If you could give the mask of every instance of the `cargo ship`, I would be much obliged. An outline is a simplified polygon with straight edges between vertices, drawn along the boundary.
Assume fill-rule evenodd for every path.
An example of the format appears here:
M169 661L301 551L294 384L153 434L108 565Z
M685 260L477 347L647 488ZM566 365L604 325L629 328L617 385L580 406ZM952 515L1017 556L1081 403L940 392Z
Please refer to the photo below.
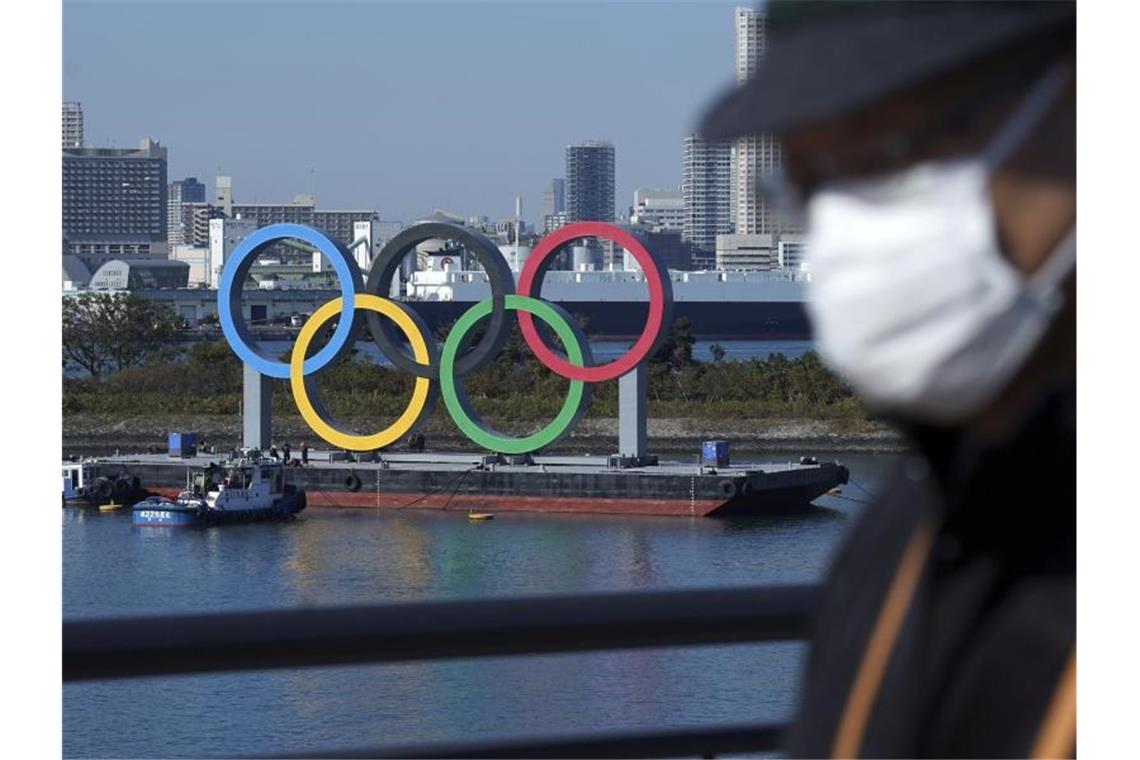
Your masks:
M774 514L807 509L815 499L848 482L847 467L803 457L797 461L714 466L660 462L653 458L638 462L614 456L535 456L505 457L500 455L421 453L348 454L344 452L312 452L307 466L293 461L283 469L286 483L305 492L308 508L428 509L483 512L530 512L721 517ZM91 464L96 476L102 471L115 472L126 466L140 477L148 491L172 499L184 490L188 469L203 470L216 461L206 456L175 458L159 454L138 454L102 458Z
M695 337L712 340L810 340L811 332L804 304L809 273L796 270L746 271L671 271L675 319L688 319ZM543 299L557 303L577 318L589 337L601 340L633 340L643 331L648 310L647 291L641 272L624 270L564 271L547 272L541 293ZM483 271L452 269L444 264L442 269L413 271L396 296L411 306L436 335L455 322L462 313L490 293ZM296 286L285 279L260 281L258 288L248 288L242 299L247 319L263 340L291 340L304 318L323 304L341 295L340 290ZM221 331L208 325L216 322L216 291L204 288L134 290L137 296L168 304L195 329L186 336L191 339L220 339Z
M695 335L708 339L807 340L812 336L804 304L808 274L797 270L741 271L669 271L674 297L674 319L687 318ZM639 270L550 271L544 276L541 298L557 303L578 319L590 337L614 340L637 338L645 324L648 311L648 289ZM465 310L491 293L485 274L480 271L423 270L412 272L403 297L434 331L453 323Z

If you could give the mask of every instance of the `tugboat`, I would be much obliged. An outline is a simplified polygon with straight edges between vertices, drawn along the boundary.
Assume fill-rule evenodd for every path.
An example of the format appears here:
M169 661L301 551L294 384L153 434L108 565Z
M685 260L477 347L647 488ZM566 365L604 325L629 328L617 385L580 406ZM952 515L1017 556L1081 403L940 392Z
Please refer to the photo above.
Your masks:
M272 520L290 520L307 506L305 491L285 482L284 468L281 463L261 457L258 452L244 452L243 456L219 466L213 464L188 479L187 488L173 500L152 496L135 504L132 510L132 524L144 526L214 525Z

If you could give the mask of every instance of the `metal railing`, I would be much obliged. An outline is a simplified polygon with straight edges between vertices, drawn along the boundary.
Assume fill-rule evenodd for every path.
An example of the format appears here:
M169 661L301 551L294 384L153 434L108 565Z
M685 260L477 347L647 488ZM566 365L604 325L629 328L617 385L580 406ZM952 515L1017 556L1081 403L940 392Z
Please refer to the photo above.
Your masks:
M603 594L211 614L68 621L63 624L63 679L69 681L246 670L659 647L796 640L806 637L819 592L816 586L770 586L766 587ZM303 757L606 757L702 756L777 749L782 727L773 725L728 725L629 733L370 748L326 749L297 755Z

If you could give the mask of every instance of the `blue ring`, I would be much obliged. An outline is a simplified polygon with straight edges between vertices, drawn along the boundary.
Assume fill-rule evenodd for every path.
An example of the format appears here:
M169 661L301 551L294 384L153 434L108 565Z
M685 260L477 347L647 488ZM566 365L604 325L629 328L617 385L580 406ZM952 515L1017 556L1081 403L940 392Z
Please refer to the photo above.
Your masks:
M343 300L343 315L354 314L355 293L363 288L362 276L357 264L347 250L320 231L304 225L289 223L277 223L256 230L240 242L224 263L217 299L218 315L223 334L233 350L243 362L257 370L260 374L279 379L289 379L290 365L252 347L255 342L243 319L235 320L234 313L241 314L241 299L244 282L259 253L274 242L284 239L297 239L313 245L330 261L337 275ZM303 374L308 375L319 370L337 358L350 346L355 318L340 318L330 340L319 352L304 361Z

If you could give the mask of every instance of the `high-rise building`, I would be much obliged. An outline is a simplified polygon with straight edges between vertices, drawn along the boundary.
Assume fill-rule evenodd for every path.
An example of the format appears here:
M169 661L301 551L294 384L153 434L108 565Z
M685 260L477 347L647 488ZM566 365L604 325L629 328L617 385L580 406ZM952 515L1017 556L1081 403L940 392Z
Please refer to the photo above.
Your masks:
M212 219L227 218L224 210L219 206L206 202L184 202L182 206L183 238L182 244L198 247L209 246L209 224Z
M206 186L195 177L188 177L182 180L172 183L172 188L177 185L179 189L181 201L186 202L205 202L206 198Z
M82 105L78 102L63 102L62 107L62 149L73 149L82 148L84 144L84 127Z
M544 188L542 198L542 217L545 218L565 211L565 179L561 178L554 178Z
M149 139L143 139L137 149L75 148L63 150L63 216L62 223L65 253L88 259L166 255L167 221L167 149Z
M188 178L170 183L168 190L167 211L167 241L170 246L187 243L187 233L183 210L183 204L190 203L205 203L206 186L193 177Z
M792 224L775 216L771 205L759 191L762 179L779 171L782 163L782 153L778 142L772 134L761 134L738 138L734 141L732 161L732 222L736 234L767 234L797 231ZM742 84L754 74L766 51L766 13L750 8L735 8L735 31L736 39L735 56L737 85Z
M589 140L580 144L567 147L565 153L566 176L565 181L565 209L568 221L613 221L615 208L615 153L613 145L607 141Z
M684 205L683 239L709 254L715 251L717 235L732 233L731 208L731 190L732 180L731 147L729 143L709 141L695 135L685 137L682 185Z

